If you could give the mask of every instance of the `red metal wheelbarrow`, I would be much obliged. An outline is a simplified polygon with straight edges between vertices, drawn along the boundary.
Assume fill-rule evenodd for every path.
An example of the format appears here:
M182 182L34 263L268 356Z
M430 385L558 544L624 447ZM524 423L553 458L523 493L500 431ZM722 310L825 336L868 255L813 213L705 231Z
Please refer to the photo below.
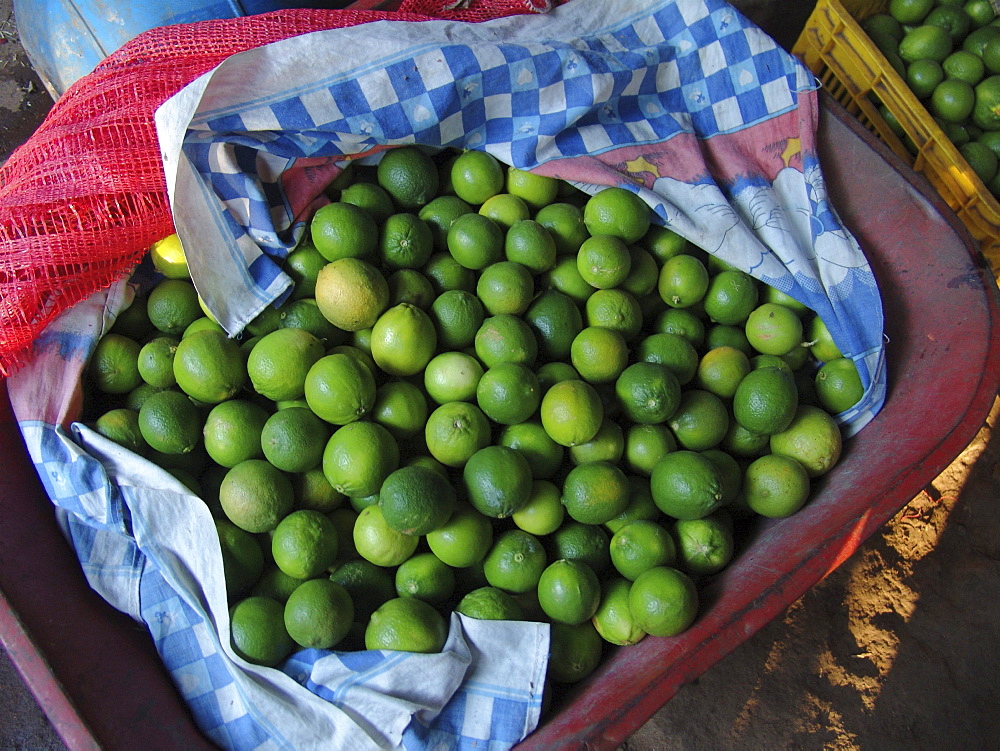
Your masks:
M825 95L818 134L823 166L833 204L866 251L884 299L890 382L888 400L878 417L848 442L839 467L816 483L813 500L794 517L763 523L754 530L733 563L703 589L701 616L692 628L675 638L647 638L632 647L611 649L601 667L586 681L555 697L540 727L520 747L530 750L562 747L615 748L679 690L751 636L842 562L949 464L976 435L996 396L1000 380L998 288L966 230L931 188ZM55 523L50 505L25 452L4 391L0 407L0 450L8 461L0 522L6 538L0 552L0 638L58 732L71 748L209 748L170 682L149 639L139 625L114 610L86 586L78 564Z

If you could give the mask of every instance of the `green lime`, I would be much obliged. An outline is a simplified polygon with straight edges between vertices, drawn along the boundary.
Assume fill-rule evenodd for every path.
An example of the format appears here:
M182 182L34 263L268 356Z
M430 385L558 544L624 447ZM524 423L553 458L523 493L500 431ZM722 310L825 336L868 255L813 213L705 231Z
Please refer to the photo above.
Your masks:
M615 382L615 393L624 415L633 423L646 424L656 424L665 422L677 409L681 403L681 387L676 377L667 366L653 362L640 361L632 364L625 368Z
M301 509L291 512L278 523L271 536L271 551L275 564L288 575L303 580L319 576L333 565L337 558L339 541L337 531L331 520L324 514L318 511Z
M203 431L204 446L212 460L220 465L230 468L245 460L264 457L261 441L261 436L269 415L265 409L256 403L240 399L232 399L216 405L210 410L205 420Z
M153 450L167 454L189 454L200 444L204 418L189 397L178 391L166 390L152 394L144 401L138 415L139 429L146 442Z
M543 572L547 565L546 553L540 541L534 536L520 529L510 529L499 536L483 560L483 569L489 585L510 593L524 593L535 589Z
M360 421L342 426L335 431L324 448L322 463L324 473L334 489L351 498L365 497L378 492L384 481L399 465L399 448L395 440L386 428L376 422Z
M531 497L533 479L527 459L517 450L501 445L490 445L477 450L468 460L463 467L463 482L468 500L477 511L492 518L506 518L524 506Z
M575 520L587 524L597 525L607 522L622 512L628 504L630 495L630 487L627 478L619 468L609 462L590 462L574 466L564 480L562 500L568 515Z
M550 680L559 684L571 684L582 680L592 673L600 663L602 657L603 641L591 621L575 625L553 623L550 628L550 651L547 676Z
M318 338L304 329L290 328L280 328L261 337L252 348L246 362L246 367L251 384L256 392L273 401L297 399L303 397L306 378L312 366L324 355L324 345Z
M463 467L476 452L490 443L491 431L489 420L478 406L465 402L454 401L443 404L433 410L427 420L424 434L427 447L433 457L445 465L451 467Z
M652 636L673 636L681 633L691 625L697 615L699 603L697 589L689 576L674 568L666 566L657 566L643 572L633 582L629 593L628 604L637 626Z
M719 572L728 565L734 555L734 546L732 520L723 509L700 519L690 520L676 520L673 525L673 537L676 542L677 566L692 576L706 576Z
M395 575L395 588L399 597L412 597L433 604L439 604L448 600L455 591L456 584L454 570L430 552L416 554L399 565Z
M636 424L629 426L625 436L624 454L627 467L631 472L648 477L651 473L656 463L666 454L677 449L676 439L670 429L665 425Z
M351 203L335 202L321 207L314 213L310 225L310 236L314 247L328 262L348 257L372 259L375 253L378 236L378 226L368 212Z
M261 446L265 458L277 468L286 472L295 473L305 472L318 466L322 460L323 451L330 434L329 426L306 407L294 407L277 411L267 419L261 431L260 438Z
M510 425L523 422L533 416L539 406L541 398L539 382L537 377L531 369L521 363L507 362L495 365L484 372L478 382L476 389L476 400L478 405L490 420L501 425Z
M695 451L683 449L667 454L657 463L650 477L650 488L655 505L664 513L676 519L697 519L708 515L721 506L725 499L721 474L718 468L709 458Z
M354 607L349 593L340 585L328 579L319 578L304 582L291 593L286 601L283 616L285 626L288 633L296 643L302 647L316 649L331 649L346 637L354 619Z
M600 604L592 619L593 625L604 640L614 645L628 645L636 643L646 636L645 632L638 626L628 607L628 598L632 583L626 579L618 577L603 582Z
M237 655L251 663L273 667L283 661L293 650L295 643L288 633L284 624L284 606L279 602L268 597L250 596L236 603L230 610L230 626L232 646Z
M437 168L430 156L416 146L401 146L385 151L377 167L377 184L388 192L397 205L405 209L418 209L434 198L438 191L439 184Z
M673 565L677 555L675 543L669 532L654 520L638 519L622 525L612 536L609 547L611 560L614 567L622 576L631 581L636 579L641 573L656 566L666 566Z
M552 621L574 625L587 621L594 615L600 602L600 582L592 569L581 561L561 559L551 563L543 570L537 585L537 595L541 608Z
M517 450L525 456L531 469L533 477L537 480L552 478L562 465L565 455L565 448L553 440L546 432L540 421L528 420L523 422L504 426L496 439L496 443Z
M369 414L373 408L377 397L377 388L371 370L358 359L342 352L319 357L308 370L303 382L303 389L307 405L318 417L334 425L345 425L356 421Z
M139 386L144 381L138 364L142 348L138 342L122 334L108 333L99 339L88 366L88 373L93 384L102 392L112 394L125 394Z
M738 386L733 399L733 414L737 422L750 432L769 435L780 432L786 428L794 416L798 403L798 392L794 379L780 368L764 367L752 371L745 376Z
M424 535L444 525L450 518L455 508L456 500L455 490L451 483L439 473L427 468L418 466L407 466L395 470L386 477L379 491L379 504L386 522L391 528L400 533L416 536Z
M294 502L294 490L287 476L264 459L248 459L229 469L221 483L219 493L221 506L228 519L242 529L255 534L269 532L275 529L279 523L292 509Z
M459 505L448 520L441 526L426 534L426 540L431 551L446 564L455 568L463 569L473 566L482 561L491 548L493 541L493 528L490 519L467 505Z
M492 586L485 586L473 590L465 594L456 606L455 611L468 617L484 620L521 620L524 615L522 608L511 594Z
M440 613L431 605L421 600L410 597L401 598L397 597L387 601L373 613L365 631L365 648L371 650L393 650L420 653L437 653L443 649L448 635L448 624Z

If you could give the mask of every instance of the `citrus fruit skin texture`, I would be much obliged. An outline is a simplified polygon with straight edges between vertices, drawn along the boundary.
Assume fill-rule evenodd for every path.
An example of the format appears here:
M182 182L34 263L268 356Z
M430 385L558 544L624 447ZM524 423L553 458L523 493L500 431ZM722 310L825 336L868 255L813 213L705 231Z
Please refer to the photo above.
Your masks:
M658 566L643 572L633 583L628 596L629 610L640 629L653 636L671 636L681 633L694 621L698 611L698 592L691 578L677 569L665 566Z
M393 598L379 607L372 615L365 632L365 648L377 650L396 650L420 653L436 653L442 650L447 639L448 629L446 621L434 607L427 603L415 598Z
M291 653L295 645L284 625L284 609L281 603L270 598L258 596L250 596L235 604L230 611L232 646L237 655L254 664L272 667L276 666Z
M381 484L379 501L386 523L400 533L417 536L424 535L444 525L451 516L456 504L456 493L454 487L438 472L419 466L409 466L394 470Z

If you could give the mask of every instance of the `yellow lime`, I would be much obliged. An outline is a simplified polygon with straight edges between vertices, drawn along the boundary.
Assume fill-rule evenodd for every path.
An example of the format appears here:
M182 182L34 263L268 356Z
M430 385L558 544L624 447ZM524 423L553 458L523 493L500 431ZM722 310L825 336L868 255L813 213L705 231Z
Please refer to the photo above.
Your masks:
M782 518L792 515L804 506L810 495L810 479L804 467L794 458L778 454L768 454L753 461L746 469L743 486L745 502L755 512L765 517Z
M482 561L492 546L493 538L493 528L490 519L464 503L457 506L449 519L443 525L428 533L425 538L430 549L441 561L452 567L462 569L473 566Z
M637 624L628 607L628 596L631 589L631 581L620 577L603 582L601 600L592 620L594 627L605 641L617 645L628 645L636 643L647 635Z
M174 233L154 243L150 248L150 256L154 266L164 277L175 279L189 279L190 275L184 250L178 234Z
M332 324L346 331L356 331L372 327L389 303L389 289L385 278L375 266L363 260L355 258L342 258L327 264L318 273L315 290L315 298L321 312Z

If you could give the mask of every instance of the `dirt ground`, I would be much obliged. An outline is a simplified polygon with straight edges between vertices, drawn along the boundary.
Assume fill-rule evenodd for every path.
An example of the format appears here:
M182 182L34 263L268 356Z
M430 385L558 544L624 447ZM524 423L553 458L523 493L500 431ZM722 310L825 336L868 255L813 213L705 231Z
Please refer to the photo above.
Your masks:
M1000 414L999 400L976 439L944 472L845 563L762 630L677 695L622 746L623 751L773 749L1000 749L1000 522L996 500L1000 476L1000 439L991 440ZM51 103L19 48L9 0L0 0L0 162L30 135ZM0 674L5 699L0 706L0 748L62 748L12 671L4 654ZM749 0L734 3L787 47L793 44L813 2Z

